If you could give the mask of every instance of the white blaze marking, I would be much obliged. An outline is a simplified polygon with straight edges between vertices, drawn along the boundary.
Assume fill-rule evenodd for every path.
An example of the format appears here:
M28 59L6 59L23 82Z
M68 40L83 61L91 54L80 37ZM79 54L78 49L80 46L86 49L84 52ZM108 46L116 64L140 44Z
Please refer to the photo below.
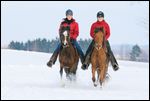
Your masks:
M64 31L63 35L66 36L67 36L67 31Z
M67 31L66 31L62 34L65 36L64 45L68 44L67 43L67 37L66 39L67 35Z

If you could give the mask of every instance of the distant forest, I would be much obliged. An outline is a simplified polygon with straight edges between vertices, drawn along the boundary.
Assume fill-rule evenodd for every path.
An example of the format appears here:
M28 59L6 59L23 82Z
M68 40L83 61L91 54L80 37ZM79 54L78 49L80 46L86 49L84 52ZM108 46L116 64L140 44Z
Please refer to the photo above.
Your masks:
M26 41L28 42L22 43L24 42L11 41L9 45L8 44L8 48L13 49L20 50L35 51L40 52L53 53L56 48L57 47L59 42L59 38L58 38L51 40L51 41L44 38L44 39L39 38L32 41L30 40ZM86 40L88 39L83 40L81 39L79 40L78 41L79 45L81 46L84 53L85 53L88 47L91 42L91 39Z
M22 43L24 42L11 41L9 45L8 46L9 49L23 50L28 51L33 51L49 53L53 53L56 48L57 47L59 42L60 42L59 38L51 39L53 40L48 40L45 38L42 39L40 38L33 40L27 40L29 41ZM144 48L139 46L139 45L135 44L137 45L121 45L116 47L111 45L112 50L114 54L117 59L125 60L138 61L149 62L149 50L148 46L144 47ZM78 40L78 42L82 49L85 54L88 47L92 40L90 39L82 39Z

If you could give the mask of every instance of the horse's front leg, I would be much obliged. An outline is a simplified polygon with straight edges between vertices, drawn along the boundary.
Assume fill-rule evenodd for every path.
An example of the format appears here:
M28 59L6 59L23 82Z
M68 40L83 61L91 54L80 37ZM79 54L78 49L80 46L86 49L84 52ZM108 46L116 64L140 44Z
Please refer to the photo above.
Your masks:
M61 81L59 82L61 83L61 87L65 87L65 83L63 79L63 65L60 65L60 72L59 70L60 74Z
M96 66L92 65L92 80L95 87L97 86L95 75L96 70Z
M60 65L60 69L59 73L60 71L60 77L62 81L63 71L63 67L64 66Z
M99 82L100 80L100 85L102 88L102 85L105 79L106 71L105 64L102 64L101 66L100 75Z

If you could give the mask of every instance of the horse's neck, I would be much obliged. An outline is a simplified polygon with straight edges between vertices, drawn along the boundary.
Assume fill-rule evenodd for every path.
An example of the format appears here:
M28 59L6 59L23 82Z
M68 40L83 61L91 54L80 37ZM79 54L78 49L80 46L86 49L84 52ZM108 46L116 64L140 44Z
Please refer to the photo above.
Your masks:
M70 43L69 42L69 46L65 48L63 48L63 51L68 54L71 53L72 53L73 49L73 45Z
M60 51L60 55L64 57L65 59L65 61L69 61L74 60L74 59L77 55L77 53L74 48L73 45L69 45L69 47L63 48L61 52Z
M102 47L102 48L98 50L97 48L96 50L96 46L93 51L94 54L98 56L99 56L104 53L106 52L106 48Z

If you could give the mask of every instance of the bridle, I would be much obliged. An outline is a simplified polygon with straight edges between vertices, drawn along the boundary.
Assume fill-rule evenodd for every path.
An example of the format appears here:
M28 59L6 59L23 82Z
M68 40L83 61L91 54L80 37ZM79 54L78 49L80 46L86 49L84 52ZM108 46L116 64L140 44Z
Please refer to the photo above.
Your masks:
M71 43L67 41L67 36L68 38L67 33L69 32L65 31L62 33L64 37L65 38L63 43L62 46L64 48L65 48L69 47L69 43ZM70 41L70 37L69 35L69 39Z
M61 29L66 29L61 33L64 34L65 40L65 42L67 42L67 33L68 31L67 30L71 31L70 30L70 25L69 25L65 27L64 28L61 24ZM67 45L64 45L64 42L62 45L63 48L65 48L69 47L69 41ZM70 37L69 35L69 39L70 41ZM63 33L66 32L65 34ZM65 43L65 44L66 44L67 43Z
M94 47L98 50L99 50L104 46L101 44L95 43ZM99 46L100 46L100 47L99 48Z
M62 44L63 48L66 48L70 46L68 45L63 45Z

